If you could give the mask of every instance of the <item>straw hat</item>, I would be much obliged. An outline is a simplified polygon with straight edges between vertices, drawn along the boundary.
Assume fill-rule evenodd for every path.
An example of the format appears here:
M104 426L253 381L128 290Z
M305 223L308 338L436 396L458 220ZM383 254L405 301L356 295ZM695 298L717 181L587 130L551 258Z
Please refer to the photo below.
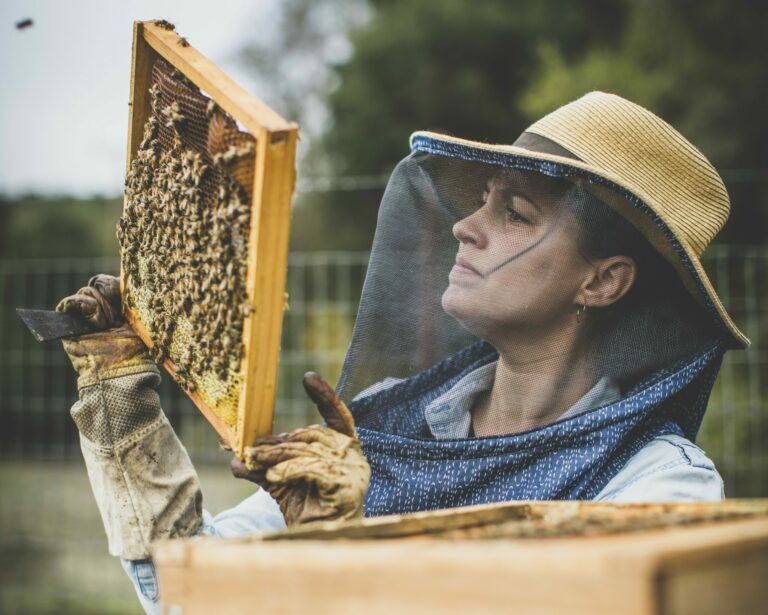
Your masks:
M491 145L428 132L416 132L411 137L411 150L453 156L475 161L535 170L554 176L566 177L580 184L631 222L673 267L688 291L710 314L723 331L730 347L743 348L751 343L736 326L722 304L701 264L702 252L728 219L730 201L721 177L704 155L671 126L645 108L613 94L593 92L556 110L530 126L513 145Z

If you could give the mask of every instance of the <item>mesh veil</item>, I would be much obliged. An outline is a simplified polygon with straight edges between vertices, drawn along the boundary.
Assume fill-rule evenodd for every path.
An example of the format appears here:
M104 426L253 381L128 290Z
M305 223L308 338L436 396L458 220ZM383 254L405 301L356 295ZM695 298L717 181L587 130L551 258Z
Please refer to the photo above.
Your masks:
M526 357L533 381L550 369L548 385L526 401L554 420L606 382L623 398L649 378L683 363L716 344L718 333L701 307L689 296L671 267L623 217L591 193L581 181L548 175L546 167L519 169L416 151L398 165L390 179L380 207L377 228L355 328L339 385L340 394L347 400L388 383L415 375L482 338L499 351L504 365L508 357L518 378L525 370ZM581 305L579 300L604 302L607 291L581 295L582 282L603 263L615 256L628 257L634 265L632 279L619 299L598 305ZM472 402L473 412L487 403L493 376ZM590 289L608 288L612 282L604 278ZM505 433L509 426L498 425L495 433ZM511 390L509 400L520 399Z

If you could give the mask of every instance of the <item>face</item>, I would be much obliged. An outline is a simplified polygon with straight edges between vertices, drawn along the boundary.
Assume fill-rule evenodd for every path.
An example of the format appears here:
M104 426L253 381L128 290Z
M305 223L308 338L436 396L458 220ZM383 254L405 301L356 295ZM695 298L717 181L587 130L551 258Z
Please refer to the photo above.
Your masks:
M443 308L473 334L493 343L501 336L524 332L528 334L562 326L566 319L573 319L578 303L580 288L592 265L579 252L578 223L563 202L566 188L562 182L529 173L505 171L490 179L477 210L454 225L453 232L459 243L455 264L449 275L449 285L442 297Z

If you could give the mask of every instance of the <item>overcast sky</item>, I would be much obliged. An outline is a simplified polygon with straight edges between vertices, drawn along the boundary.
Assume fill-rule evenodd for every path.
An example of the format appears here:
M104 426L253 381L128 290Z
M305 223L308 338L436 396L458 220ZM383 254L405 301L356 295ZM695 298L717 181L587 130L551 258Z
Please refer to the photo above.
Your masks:
M0 8L0 192L11 195L24 192L67 193L85 197L96 194L115 195L122 192L126 147L132 32L132 21L165 18L177 25L177 31L249 91L260 95L237 61L237 53L246 40L259 34L253 31L257 24L267 24L272 0L224 0L206 1L134 0L130 1L104 0L1 0ZM34 19L33 27L18 30L15 24L24 18Z

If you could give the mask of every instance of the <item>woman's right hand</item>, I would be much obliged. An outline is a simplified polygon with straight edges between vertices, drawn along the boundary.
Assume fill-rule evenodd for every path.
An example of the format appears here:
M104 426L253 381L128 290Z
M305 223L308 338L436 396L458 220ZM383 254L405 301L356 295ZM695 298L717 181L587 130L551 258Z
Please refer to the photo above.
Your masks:
M56 307L56 311L74 314L85 320L96 330L104 330L119 326L125 322L121 310L120 285L119 278L104 274L97 274L89 280L88 285L61 300Z
M76 315L86 321L94 328L94 332L62 340L64 348L80 378L81 386L104 377L150 361L146 346L126 322L121 312L120 287L119 278L103 274L92 276L87 285L58 303L56 310Z

